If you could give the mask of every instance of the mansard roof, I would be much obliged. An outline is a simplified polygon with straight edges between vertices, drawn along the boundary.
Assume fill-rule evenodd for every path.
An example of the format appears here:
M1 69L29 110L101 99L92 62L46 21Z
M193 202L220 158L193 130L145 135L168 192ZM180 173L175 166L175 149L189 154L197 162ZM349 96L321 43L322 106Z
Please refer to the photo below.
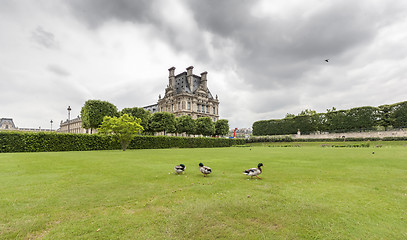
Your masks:
M16 128L15 126L12 118L1 118L0 121L0 127L4 124L11 124L12 128Z
M201 77L196 75L192 75L193 77L193 86L189 86L189 84L187 80L187 72L183 72L175 76L175 85L176 93L179 94L183 92L189 93L191 94L195 94L201 84ZM213 97L208 88L208 98L213 99Z

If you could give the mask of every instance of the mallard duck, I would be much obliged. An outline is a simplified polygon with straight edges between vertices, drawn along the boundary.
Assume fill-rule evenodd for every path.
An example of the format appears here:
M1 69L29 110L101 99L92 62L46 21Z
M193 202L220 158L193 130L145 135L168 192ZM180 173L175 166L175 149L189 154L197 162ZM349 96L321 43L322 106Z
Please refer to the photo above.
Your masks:
M212 172L211 168L203 165L203 163L199 163L199 166L200 172L204 174L204 177L206 177L206 175L211 173Z
M176 166L175 165L174 169L177 174L183 173L186 168L184 164L181 164Z
M258 177L258 174L259 176L262 172L262 169L260 168L264 165L261 163L259 163L257 168L251 168L247 170L246 170L242 173L252 177L255 176L260 179L262 178Z

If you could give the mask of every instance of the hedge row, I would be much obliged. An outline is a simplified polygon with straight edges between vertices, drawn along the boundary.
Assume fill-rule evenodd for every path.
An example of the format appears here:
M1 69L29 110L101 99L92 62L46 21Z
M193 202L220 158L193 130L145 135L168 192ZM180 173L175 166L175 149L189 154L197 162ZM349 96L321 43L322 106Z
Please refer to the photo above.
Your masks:
M266 142L340 142L347 141L351 142L356 141L407 141L407 137L389 137L379 138L378 137L360 138L351 137L345 138L310 138L298 139L294 139L290 136L274 137L270 137L264 136L262 137L253 137L247 140L247 143Z
M0 131L0 153L11 152L42 152L65 151L80 151L103 150L110 150L121 149L121 145L111 136L105 136L82 134L45 133L5 131ZM243 139L209 138L192 138L180 137L158 136L137 136L132 141L128 149L147 149L170 148L200 148L223 147L229 147L233 145L239 145L247 142Z
M353 108L348 110L328 110L327 113L318 113L314 112L302 113L297 116L288 116L283 119L279 119L263 120L254 122L252 127L254 136L276 135L295 134L299 129L303 135L318 131L327 132L335 132L337 133L359 131L367 131L379 129L403 128L407 127L407 101L389 105L384 105L377 107L369 107L371 106Z
M292 142L294 141L292 137L290 136L275 136L271 137L267 136L262 136L264 137L252 137L248 139L247 138L247 143L265 142Z

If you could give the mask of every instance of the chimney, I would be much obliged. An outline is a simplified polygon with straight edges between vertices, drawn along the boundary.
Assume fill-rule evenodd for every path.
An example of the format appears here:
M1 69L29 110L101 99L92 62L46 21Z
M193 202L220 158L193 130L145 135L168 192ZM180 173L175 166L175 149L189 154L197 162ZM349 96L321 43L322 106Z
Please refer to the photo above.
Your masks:
M195 67L191 66L187 68L186 67L187 73L187 81L189 85L190 90L193 91L193 68Z
M194 67L192 66L188 66L190 67L186 68L187 72L187 76L192 75L192 72Z
M174 76L175 67L171 67L169 70L168 68L169 72L169 86L170 88L174 88L175 86L175 74Z
M201 84L204 90L207 90L207 72L205 72L207 71L203 72L199 75L201 75Z

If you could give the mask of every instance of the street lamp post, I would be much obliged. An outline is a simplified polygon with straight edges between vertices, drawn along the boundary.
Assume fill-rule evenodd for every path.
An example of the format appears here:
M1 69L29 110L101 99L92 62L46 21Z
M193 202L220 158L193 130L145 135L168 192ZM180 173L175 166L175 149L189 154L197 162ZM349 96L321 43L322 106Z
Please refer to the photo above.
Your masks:
M51 131L52 133L52 128L53 120L50 120L51 127Z
M70 114L71 108L69 105L67 109L68 111L68 133L70 133Z

